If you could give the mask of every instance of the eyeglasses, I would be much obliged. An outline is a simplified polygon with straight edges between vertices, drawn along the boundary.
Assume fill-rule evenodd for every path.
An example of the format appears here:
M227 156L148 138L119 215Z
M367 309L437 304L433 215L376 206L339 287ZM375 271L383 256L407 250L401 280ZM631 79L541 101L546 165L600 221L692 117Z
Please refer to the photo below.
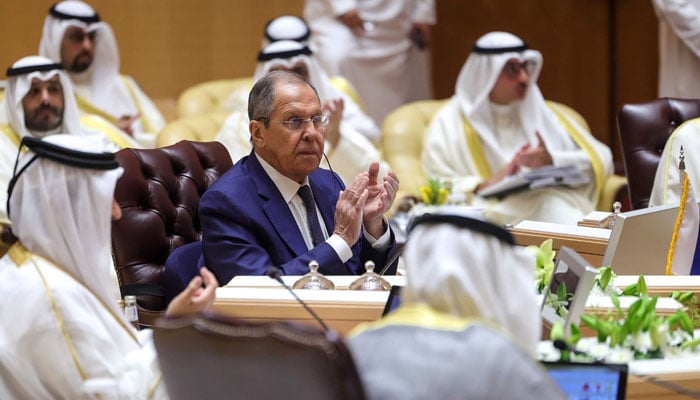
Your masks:
M518 61L511 61L506 63L502 71L505 74L511 77L515 77L519 75L522 69L527 75L531 74L534 67L534 63L530 61L516 62Z
M320 129L328 125L329 121L329 115L319 115L307 119L297 118L292 118L281 122L287 126L289 130L295 133L301 132L308 122L312 122L315 129ZM269 118L265 117L259 117L258 120L269 120Z
M320 129L326 126L329 122L329 115L319 115L308 119L296 118L292 118L283 122L287 125L288 129L293 132L298 132L302 130L306 125L309 121L312 122L315 129Z

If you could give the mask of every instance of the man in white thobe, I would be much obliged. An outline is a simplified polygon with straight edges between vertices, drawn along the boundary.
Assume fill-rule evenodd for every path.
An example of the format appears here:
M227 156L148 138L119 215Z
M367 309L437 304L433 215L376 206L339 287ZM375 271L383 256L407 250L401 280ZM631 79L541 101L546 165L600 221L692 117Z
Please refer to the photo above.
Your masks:
M658 93L659 97L700 98L700 46L700 0L651 0L659 21L659 72Z
M416 217L403 255L406 265L406 285L401 289L400 306L380 320L359 326L350 333L348 343L369 399L512 399L521 398L544 399L561 399L566 398L535 358L537 344L541 333L541 317L533 280L535 264L534 256L523 248L516 246L509 232L476 216L434 214Z
M520 38L505 32L490 32L479 39L459 74L455 94L438 113L429 126L423 152L423 166L428 176L451 184L452 192L464 194L472 206L483 207L488 218L500 224L515 224L525 219L570 224L575 224L594 208L605 181L612 172L612 156L609 147L595 139L580 116L567 107L557 103L545 101L536 83L542 66L542 57L539 52L529 49ZM481 198L479 192L518 172L550 165L559 166L574 165L581 174L589 178L589 184L574 187L555 186L521 191L498 200Z
M45 20L39 51L40 55L47 57L63 64L73 82L79 107L82 112L99 115L130 135L143 148L155 147L156 135L165 126L165 120L153 103L131 77L119 74L120 62L117 43L111 27L105 22L101 21L99 15L85 2L73 0L64 0L52 6Z
M670 204L679 204L681 199L683 183L679 167L682 147L684 158L685 170L696 198L700 192L700 117L686 121L673 131L669 137L662 153L657 169L649 202L649 207Z
M12 176L14 164L21 139L26 136L42 137L60 132L65 132L76 135L96 135L112 152L124 147L135 147L136 143L126 134L98 116L90 115L79 117L78 107L74 98L72 85L62 66L45 57L37 56L28 56L20 59L9 68L3 113L7 116L8 123L0 124L0 188L0 224L4 227L10 226L6 211L6 188Z
M108 398L131 399L165 398L165 391L160 384L160 375L150 330L137 331L127 323L122 311L113 296L110 274L110 246L111 220L121 217L121 210L114 200L114 189L121 172L112 153L104 153L103 142L90 137L56 134L42 138L25 137L22 143L30 149L20 156L9 194L10 217L19 240L0 261L0 291L3 295L0 301L0 399L57 399ZM198 312L212 305L218 283L214 276L203 267L201 274L170 304L166 313L173 316Z
M312 30L312 48L317 54L324 70L331 76L341 75L347 78L355 88L366 107L367 112L378 125L382 124L386 115L396 108L411 101L432 98L432 85L430 65L431 26L436 23L435 0L305 0L304 15Z
M349 96L332 86L329 79L315 61L310 49L302 43L288 40L278 40L263 48L258 55L258 63L253 79L254 83L271 71L282 70L296 72L310 82L316 89L322 102L323 113L330 116L330 123L325 129L325 144L324 153L329 157L320 164L325 168L332 168L347 185L358 174L367 170L372 161L380 161L380 152L367 137L379 138L379 129ZM226 146L234 162L249 154L251 149L247 103L247 90L241 90L231 95L230 99L239 98L237 108L226 120L216 138ZM388 171L387 163L382 163L381 176Z

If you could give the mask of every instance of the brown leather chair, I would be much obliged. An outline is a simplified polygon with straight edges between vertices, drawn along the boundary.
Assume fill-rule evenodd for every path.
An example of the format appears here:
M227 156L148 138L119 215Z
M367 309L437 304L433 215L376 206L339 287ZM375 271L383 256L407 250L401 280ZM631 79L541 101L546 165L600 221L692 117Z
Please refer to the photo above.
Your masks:
M225 146L217 142L204 142L182 141L170 146L153 149L123 149L116 154L116 159L125 171L116 186L115 197L122 210L122 218L112 224L112 245L114 262L122 295L136 295L139 309L139 320L142 325L149 326L165 307L163 287L163 270L166 260L172 251L182 245L201 239L200 224L198 216L199 199L206 189L233 165Z
M338 334L334 332L325 332L309 326L289 322L257 323L245 322L213 314L202 314L175 319L161 318L156 321L153 336L166 388L171 399L226 399L233 398L262 400L273 399L365 399L365 394L351 354Z
M655 175L665 143L672 132L686 120L700 116L700 100L693 99L659 98L647 102L623 105L617 116L618 128L622 149L626 174L628 180L629 196L632 209L647 208Z

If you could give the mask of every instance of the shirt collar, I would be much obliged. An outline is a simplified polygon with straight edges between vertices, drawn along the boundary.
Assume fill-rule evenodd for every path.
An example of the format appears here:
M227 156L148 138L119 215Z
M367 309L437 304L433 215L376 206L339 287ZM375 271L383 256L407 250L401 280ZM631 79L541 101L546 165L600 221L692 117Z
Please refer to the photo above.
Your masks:
M308 185L309 183L308 177L305 178L303 184L301 185L295 181L283 175L255 152L253 152L263 169L271 179L283 197L286 203L290 203L292 199L297 193L298 189L303 185Z

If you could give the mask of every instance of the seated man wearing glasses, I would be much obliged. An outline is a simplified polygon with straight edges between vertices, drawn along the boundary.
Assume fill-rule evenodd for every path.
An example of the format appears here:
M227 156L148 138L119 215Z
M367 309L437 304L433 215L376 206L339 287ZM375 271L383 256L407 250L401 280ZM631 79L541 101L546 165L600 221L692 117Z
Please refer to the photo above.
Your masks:
M359 174L346 188L336 173L319 167L323 152L325 129L330 119L323 115L321 103L314 87L297 74L284 71L272 71L256 82L250 93L248 103L249 128L254 150L218 179L201 198L199 213L202 230L203 261L223 285L237 275L263 275L270 266L280 267L287 275L302 275L308 272L308 262L317 260L321 274L349 275L364 271L364 262L371 259L378 266L383 266L394 243L393 235L383 214L391 208L399 183L394 172L389 172L378 182L379 164L373 162L367 171Z
M310 49L302 43L288 40L279 40L264 47L258 54L258 62L253 78L254 83L270 71L283 70L297 73L312 84L318 93L322 103L322 111L332 119L324 131L324 159L321 165L338 173L344 183L350 183L358 173L366 170L373 161L380 161L380 177L389 169L388 165L380 160L380 153L370 140L379 141L380 130L351 97L335 87L317 63ZM216 138L226 146L234 162L249 153L251 148L247 107L248 89L235 91L229 98L228 106L235 110L226 120Z
M445 107L436 115L428 129L423 154L423 165L429 177L451 182L453 192L463 193L473 206L483 207L488 218L500 224L514 224L526 219L562 223L575 224L594 208L605 179L612 173L612 156L609 147L594 138L583 119L568 107L544 99L536 83L542 66L542 56L538 51L530 50L520 38L505 32L491 32L479 38L458 77L455 94ZM551 165L556 167L573 165L590 182L576 187L553 186L522 191L507 195L499 200L482 198L479 194L483 190L518 172Z

